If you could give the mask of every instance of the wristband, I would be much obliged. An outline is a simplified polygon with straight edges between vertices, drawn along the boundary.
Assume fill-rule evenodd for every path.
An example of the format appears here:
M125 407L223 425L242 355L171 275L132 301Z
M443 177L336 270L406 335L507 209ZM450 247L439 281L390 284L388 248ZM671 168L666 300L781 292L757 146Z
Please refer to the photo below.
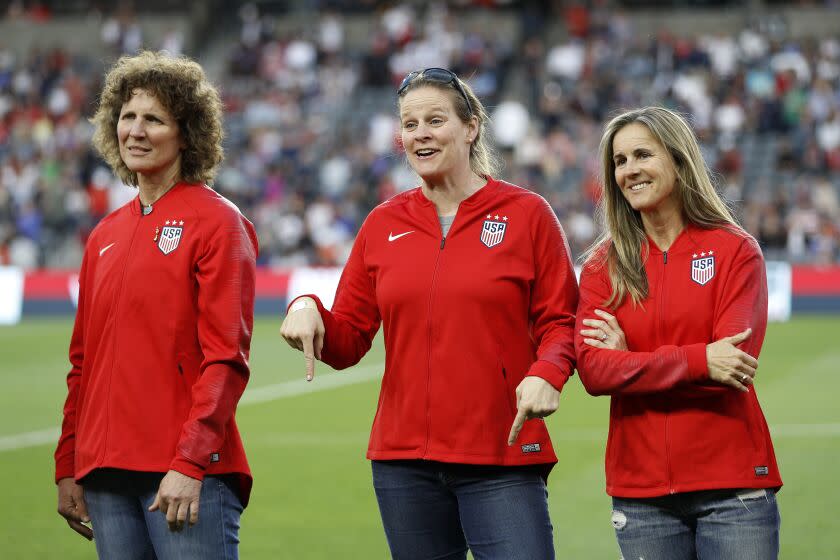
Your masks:
M317 311L317 306L311 300L304 298L300 298L291 305L289 309L289 314L307 308L316 309Z

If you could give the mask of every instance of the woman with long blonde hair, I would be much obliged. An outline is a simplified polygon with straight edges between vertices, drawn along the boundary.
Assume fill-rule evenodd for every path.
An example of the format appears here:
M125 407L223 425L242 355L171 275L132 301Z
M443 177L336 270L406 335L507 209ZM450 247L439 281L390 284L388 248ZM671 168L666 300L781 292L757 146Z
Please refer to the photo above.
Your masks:
M778 557L780 517L774 494L782 485L767 425L755 394L755 375L767 321L767 288L764 261L756 241L740 227L716 191L691 127L680 115L661 107L647 107L619 114L606 125L600 147L604 189L600 210L606 229L586 255L581 277L575 341L578 372L589 394L611 396L610 430L606 453L607 493L613 497L612 521L623 557L652 559L769 559Z

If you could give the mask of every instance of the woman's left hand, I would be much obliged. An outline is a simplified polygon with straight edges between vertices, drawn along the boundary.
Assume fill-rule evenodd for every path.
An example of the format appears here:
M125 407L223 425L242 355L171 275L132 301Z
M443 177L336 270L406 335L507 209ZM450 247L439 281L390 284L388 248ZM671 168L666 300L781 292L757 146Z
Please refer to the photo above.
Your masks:
M148 510L152 512L159 509L166 517L170 531L181 531L189 515L189 526L193 525L198 522L199 503L202 481L193 478L173 470L169 470L161 482L153 503Z
M513 445L527 419L546 417L556 411L559 405L560 392L544 379L534 376L526 376L517 387L516 391L517 403L517 413L509 434L508 445Z
M583 324L592 328L588 329L583 329L579 332L584 336L583 342L591 346L604 349L623 350L628 350L624 333L615 317L608 313L597 308L594 312L602 319L583 319Z

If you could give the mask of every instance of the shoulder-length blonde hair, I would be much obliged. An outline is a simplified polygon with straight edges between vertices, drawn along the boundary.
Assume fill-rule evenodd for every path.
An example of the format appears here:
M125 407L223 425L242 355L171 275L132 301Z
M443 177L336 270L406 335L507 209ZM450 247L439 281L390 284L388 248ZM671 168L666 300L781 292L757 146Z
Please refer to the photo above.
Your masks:
M398 93L398 106L407 92L422 87L432 87L447 92L452 100L456 114L463 123L468 123L473 115L478 119L478 132L470 147L469 161L472 171L482 177L496 177L501 168L499 159L487 138L490 117L482 103L468 84L452 73L453 78L458 82L443 83L439 81L427 78L421 71ZM465 97L469 99L468 106ZM458 85L464 95L459 91Z
M120 157L117 124L122 106L130 100L136 89L142 89L153 95L176 120L184 147L181 156L181 179L194 183L208 183L214 178L216 169L223 158L222 104L217 90L207 79L203 70L199 64L185 57L173 57L164 52L144 51L136 55L120 57L105 77L98 108L91 121L94 126L93 145L123 182L132 186L138 186L138 175L129 169Z
M738 225L732 213L713 185L711 173L703 157L695 135L686 120L677 113L661 107L644 107L619 114L606 125L599 147L603 192L597 211L604 228L602 233L584 255L586 266L607 266L613 292L604 305L616 308L628 295L636 305L647 297L649 289L644 263L650 250L640 213L632 208L625 198L615 179L615 164L613 158L613 141L617 132L631 123L639 123L646 126L656 140L667 150L675 166L676 182L674 189L686 222L706 228Z

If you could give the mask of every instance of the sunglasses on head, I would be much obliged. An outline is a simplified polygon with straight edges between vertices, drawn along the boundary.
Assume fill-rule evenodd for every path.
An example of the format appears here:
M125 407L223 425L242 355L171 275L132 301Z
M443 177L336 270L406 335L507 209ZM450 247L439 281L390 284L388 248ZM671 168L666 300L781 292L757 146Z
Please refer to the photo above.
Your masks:
M421 71L413 71L406 75L399 87L397 91L398 96L401 96L412 81L419 76L431 82L447 85L451 83L464 99L466 103L470 115L473 114L471 103L456 74L449 70L444 68L427 68Z

